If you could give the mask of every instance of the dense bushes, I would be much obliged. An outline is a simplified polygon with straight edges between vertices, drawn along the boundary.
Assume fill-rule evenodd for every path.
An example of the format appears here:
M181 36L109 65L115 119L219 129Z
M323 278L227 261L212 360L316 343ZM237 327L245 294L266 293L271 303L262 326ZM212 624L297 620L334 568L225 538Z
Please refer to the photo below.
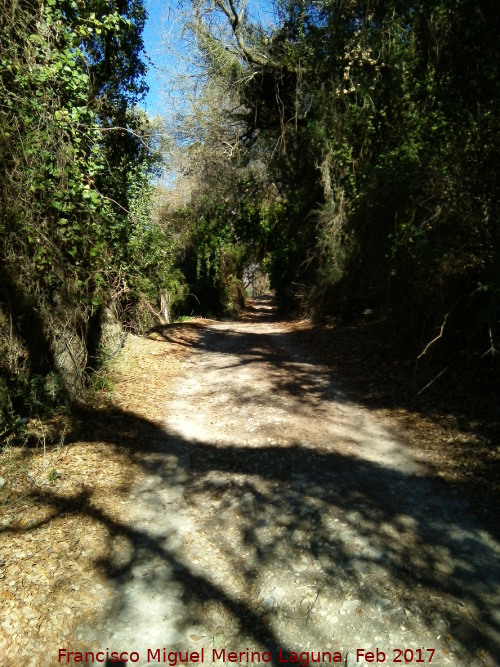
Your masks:
M282 211L267 239L273 285L283 300L321 316L336 314L351 315L369 308L385 314L415 352L444 329L434 348L485 355L497 339L500 313L498 214L499 186L495 159L500 147L498 115L500 53L496 30L500 11L498 3L477 0L417 2L374 0L329 0L319 3L302 0L276 1L276 22L273 27L254 26L241 10L245 3L196 3L199 35L211 33L219 45L227 40L223 58L220 47L205 49L203 62L209 78L223 80L235 102L224 118L235 126L247 149L247 159L264 161ZM224 16L232 27L232 39L221 26ZM231 55L236 65L227 67Z
M128 327L141 331L153 321L184 313L236 314L242 305L245 278L260 265L268 272L282 304L321 316L349 316L369 309L383 314L415 353L434 340L428 351L489 358L496 352L500 314L499 188L497 163L500 146L498 103L500 96L498 25L500 4L483 0L413 2L380 0L277 0L274 26L252 24L242 2L194 0L190 26L196 36L201 94L182 126L174 118L178 141L180 196L168 193L169 205L156 206L150 178L159 167L161 129L135 107L145 90L141 52L145 13L141 0L16 2L0 0L0 71L3 101L0 110L0 394L2 418L77 390L98 360L103 330L112 312Z
M110 313L122 315L130 326L135 325L141 301L153 298L152 283L165 272L164 242L151 220L151 190L148 182L159 157L153 125L134 106L145 90L142 78L144 67L139 56L142 45L141 33L146 15L141 2L104 2L93 0L84 4L72 1L22 2L1 1L0 8L0 71L2 95L0 110L0 150L2 155L0 185L0 416L3 422L39 409L45 404L73 394L84 384L89 371L98 364L103 328L110 321Z

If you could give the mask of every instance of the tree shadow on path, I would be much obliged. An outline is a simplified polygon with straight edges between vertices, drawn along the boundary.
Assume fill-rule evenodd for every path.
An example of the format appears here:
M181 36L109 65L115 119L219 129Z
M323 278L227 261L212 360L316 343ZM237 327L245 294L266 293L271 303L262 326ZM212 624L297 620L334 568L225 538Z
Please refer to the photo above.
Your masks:
M433 478L409 475L351 457L314 451L295 444L286 448L269 446L258 449L185 441L132 414L116 412L87 414L96 442L111 442L126 453L130 466L145 469L154 482L148 487L146 501L156 522L164 488L180 488L186 504L204 508L206 522L197 529L210 532L246 590L257 591L263 573L289 569L290 576L306 577L312 571L311 585L330 599L354 598L379 610L381 624L405 623L411 628L410 614L422 619L435 636L448 635L447 646L458 655L478 660L479 651L500 655L498 545L481 530L461 499ZM157 524L151 531L105 513L94 507L91 490L70 498L59 498L56 491L43 491L38 498L54 510L49 522L67 514L88 515L108 530L111 556L98 565L116 588L116 604L109 613L108 626L114 618L127 616L127 588L137 575L136 569L145 562L155 563L142 581L153 597L161 589L178 586L184 612L174 618L179 633L202 622L206 604L220 604L223 613L249 644L271 652L276 663L280 646L285 653L298 647L286 645L277 629L275 611L271 615L257 603L258 593L237 594L219 581L211 570L193 566L179 544L171 545L177 529ZM318 617L315 630L302 618L291 621L301 626L304 637L326 650L324 620ZM115 563L113 543L124 538L130 546L127 561ZM239 539L225 542L237 518ZM133 613L148 614L147 604ZM35 530L38 526L27 526L23 530Z
M183 436L126 410L87 410L81 414L85 422L85 442L108 443L122 454L131 482L122 489L123 516L115 516L99 507L90 488L65 497L54 488L36 489L37 499L52 511L42 522L3 528L4 534L34 531L66 515L86 516L107 529L110 555L95 564L114 588L115 596L104 617L96 619L111 647L113 630L127 628L131 639L139 629L157 624L158 645L185 649L192 627L204 627L211 636L239 637L243 645L271 652L274 664L279 664L278 654L304 648L290 643L295 635L316 649L354 650L356 636L335 636L334 617L357 628L363 637L380 635L389 645L410 640L420 645L429 638L442 638L434 645L476 665L492 665L500 650L499 544L496 536L488 533L455 489L440 481L432 470L406 473L386 463L365 459L353 450L319 448L298 441L250 446L241 438L219 442ZM297 406L328 409L328 402L347 401L322 368L315 371L306 359L290 358L286 340L269 332L261 334L230 329L224 332L202 330L192 352L212 351L239 357L241 365L265 364L278 403L292 396ZM362 420L350 426L354 445L371 437ZM118 554L118 545L126 543L126 555ZM148 484L133 483L145 473Z

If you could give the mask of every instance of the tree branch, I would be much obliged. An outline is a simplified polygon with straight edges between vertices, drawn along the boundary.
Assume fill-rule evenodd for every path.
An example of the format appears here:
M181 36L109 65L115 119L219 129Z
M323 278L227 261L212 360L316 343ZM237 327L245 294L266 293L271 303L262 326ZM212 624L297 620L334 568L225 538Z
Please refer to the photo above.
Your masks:
M428 343L424 349L417 358L417 360L424 356L430 347L438 340L443 336L443 334L447 319L451 311L449 311L445 316L438 335Z
M239 14L233 0L228 0L229 6L227 6L223 0L215 0L216 5L228 19L238 46L242 54L249 63L261 66L267 66L272 63L268 58L261 55L250 49L245 42L242 33L244 6L244 1L242 4L242 9Z

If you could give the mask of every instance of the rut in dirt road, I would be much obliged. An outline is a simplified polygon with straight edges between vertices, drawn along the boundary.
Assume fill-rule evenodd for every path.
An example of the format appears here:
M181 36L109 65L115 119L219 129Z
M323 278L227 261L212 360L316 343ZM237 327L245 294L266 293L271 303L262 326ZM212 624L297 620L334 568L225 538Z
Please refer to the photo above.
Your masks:
M140 665L161 662L168 651L190 651L193 664L203 648L204 663L228 661L228 651L243 651L237 662L294 661L294 653L309 652L309 659L321 663L374 664L368 651L385 655L385 664L496 665L500 649L499 543L481 525L459 496L432 476L395 434L341 392L326 368L319 365L288 338L286 324L275 320L269 298L256 300L247 318L237 322L212 322L200 327L197 341L185 341L189 349L173 391L165 399L163 428L137 418L135 426L142 437L133 459L149 472L146 481L132 487L120 521L108 528L127 546L106 564L114 582L114 596L101 619L80 633L90 645L137 653Z

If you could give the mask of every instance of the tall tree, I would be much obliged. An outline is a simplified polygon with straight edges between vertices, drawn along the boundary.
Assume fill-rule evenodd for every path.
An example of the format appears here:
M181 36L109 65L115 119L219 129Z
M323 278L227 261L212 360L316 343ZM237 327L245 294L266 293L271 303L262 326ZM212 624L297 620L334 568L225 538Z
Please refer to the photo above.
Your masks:
M278 23L270 29L253 23L247 3L222 0L194 1L194 27L202 53L200 61L208 76L222 80L233 90L236 104L225 118L237 118L244 128L240 136L263 157L283 204L284 214L273 230L272 261L274 284L282 294L301 296L304 304L324 313L343 305L344 311L375 306L390 306L422 346L445 321L445 337L463 348L474 338L486 348L498 330L498 177L493 165L498 149L498 34L499 5L485 0L415 2L386 0L280 0L274 4Z
M131 208L136 194L135 182L153 169L155 141L134 105L145 91L141 32L146 18L142 3L136 0L111 2L59 0L29 3L0 0L0 72L3 102L0 108L0 144L2 155L0 186L0 349L0 394L3 417L10 410L59 392L71 390L83 382L87 367L94 364L103 306L130 289L126 268L130 263Z

